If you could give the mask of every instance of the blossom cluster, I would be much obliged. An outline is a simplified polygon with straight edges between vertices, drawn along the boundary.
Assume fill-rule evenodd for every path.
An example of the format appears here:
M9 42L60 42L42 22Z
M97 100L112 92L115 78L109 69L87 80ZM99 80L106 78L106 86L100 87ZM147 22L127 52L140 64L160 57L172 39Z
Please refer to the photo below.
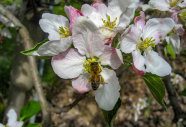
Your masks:
M133 68L138 74L143 75L148 72L161 76L165 76L171 74L171 67L155 50L155 46L162 43L166 39L170 44L173 40L167 36L171 31L177 35L170 35L174 38L184 34L184 29L180 26L172 15L161 18L150 18L145 16L145 12L141 11L139 16L135 17L136 11L141 5L138 0L109 0L107 5L102 2L95 2L90 5L88 4L82 4L81 11L71 6L65 6L65 11L68 17L68 20L65 16L46 13L43 14L39 22L41 29L45 32L49 34L48 41L40 46L32 55L39 56L52 56L51 64L54 71L58 76L64 79L72 79L72 87L78 92L82 94L93 90L95 97L95 99L100 108L108 111L113 109L120 96L120 87L118 79L115 72L123 63L123 58L122 53L128 54L131 53L133 58ZM166 11L168 10L175 15L173 5L180 8L185 7L185 1L183 2L169 3L163 4L159 1L151 0L147 8L156 9L160 9L160 11ZM112 41L117 37L118 39L117 46L113 46ZM179 30L181 34L176 33L173 31L178 31ZM119 37L115 36L119 33ZM160 7L164 5L167 7ZM175 45L179 48L178 44ZM160 0L165 2L166 0Z

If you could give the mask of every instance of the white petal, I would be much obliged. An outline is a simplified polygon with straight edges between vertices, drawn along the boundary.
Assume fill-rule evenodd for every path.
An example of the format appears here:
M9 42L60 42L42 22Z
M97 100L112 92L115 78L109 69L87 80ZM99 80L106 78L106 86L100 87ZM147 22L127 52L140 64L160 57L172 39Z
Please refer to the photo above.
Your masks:
M126 53L130 53L135 50L136 50L136 47L138 39L140 35L138 34L140 34L137 29L134 28L137 28L133 25L129 31L129 33L121 37L121 46L120 44L121 51L125 52Z
M78 77L72 80L72 87L77 91L82 94L87 92L91 90L91 86L88 80L89 76L88 78L88 75L84 74L82 75L81 75Z
M65 51L71 46L72 42L72 38L70 35L69 37L63 38L62 38L59 40L57 40L49 41L45 43L41 46L39 48L36 52L34 52L35 55L40 56L51 56L58 55L60 52L64 52Z
M136 50L132 52L133 59L133 63L135 67L136 68L141 71L145 72L145 66L144 68L145 60L144 56L142 56L140 51Z
M105 16L106 16L107 11L107 7L103 2L99 2L97 1L91 4L91 6L95 8L100 15L104 17Z
M173 46L173 48L177 55L180 51L180 39L179 35L178 35L174 33L172 34L168 37L166 37L166 41Z
M122 59L120 50L118 49L114 49L116 48L110 47L105 45L105 48L103 54L99 57L99 61L100 60L102 65L108 65L112 67L114 69L120 68L118 67L123 63L123 59Z
M64 52L62 52L58 55L52 57L52 66L55 73L60 77L65 79L69 79L77 77L82 73L83 73L83 65L85 58L85 57L80 55L75 49L72 48Z
M0 127L4 127L4 125L0 123Z
M104 41L100 36L100 34L96 26L87 18L82 16L77 19L75 24L74 25L73 31L72 34L74 47L77 48L79 53L83 55L87 55L85 56L90 57L96 56L98 57L102 54L104 47Z
M140 16L137 16L134 20L135 26L139 29L141 30L139 31L143 31L143 30L145 26L145 16L144 12L141 11L140 14Z
M158 9L162 11L168 11L170 7L170 3L169 0L150 0L149 3L149 5L153 7L154 8Z
M113 17L111 20L112 22L115 18L114 17L117 17L119 19L122 13L125 12L125 11L129 5L133 2L135 1L133 0L111 0L108 4L108 15Z
M59 32L59 28L60 26L65 27L69 27L69 23L67 18L63 16L59 15L52 14L46 13L45 12L42 16L42 19L39 20L39 22L41 29L45 32L49 33L49 40L59 40L60 38Z
M143 35L143 39L147 39L145 38L150 37L148 38L152 37L154 39L156 39L155 42L158 43L160 39L165 37L173 28L175 24L173 20L170 18L154 18L149 20L148 20L144 29L143 33L142 37Z
M98 27L100 27L104 25L102 19L101 21L102 17L104 20L106 18L106 14L104 15L101 11L101 13L96 10L97 9L87 4L83 4L85 5L82 5L81 11L83 15L87 17Z
M169 64L161 57L158 55L159 54L153 51L152 51L148 53L145 59L147 60L145 61L146 67L146 71L149 72L150 72L157 75L161 76L165 76L170 74L171 72L171 68Z
M17 115L14 109L10 109L7 114L8 120L7 126L8 125L14 124L17 120Z
M108 111L113 109L120 96L120 86L118 81L118 77L117 79L115 72L112 70L111 70L104 68L102 72L101 73L102 77L103 75L104 81L107 83L99 86L101 87L99 87L95 92L94 90L96 102L98 103L99 107L103 109L104 110Z
M127 26L128 26L130 22L131 22L134 17L135 12L136 8L128 8L125 12L121 14L121 18L120 16L118 27L120 27L117 29L121 30L119 29L125 29L126 27Z

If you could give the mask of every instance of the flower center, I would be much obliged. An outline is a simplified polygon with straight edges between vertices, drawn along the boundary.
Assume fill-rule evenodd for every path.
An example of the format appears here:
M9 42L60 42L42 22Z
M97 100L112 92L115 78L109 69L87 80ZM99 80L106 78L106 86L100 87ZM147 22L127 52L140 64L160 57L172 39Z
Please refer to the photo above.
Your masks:
M178 0L170 0L170 6L172 7L176 6L176 4L180 1Z
M59 32L60 38L65 38L72 35L71 32L70 32L68 27L64 27L60 26L59 28Z
M83 66L84 66L84 70L86 73L93 74L97 74L101 72L102 70L102 68L97 58L90 58L86 60L85 59Z
M114 21L111 21L110 17L111 16L107 15L107 20L102 19L104 18L100 19L103 21L105 27L112 28L114 28L116 26L117 16Z
M139 49L141 51L145 51L146 50L148 54L149 50L148 48L151 47L151 51L154 46L155 48L155 42L154 44L155 39L151 39L153 38L151 36L150 40L148 36L144 41L141 37L141 40L139 41L137 45L137 49Z

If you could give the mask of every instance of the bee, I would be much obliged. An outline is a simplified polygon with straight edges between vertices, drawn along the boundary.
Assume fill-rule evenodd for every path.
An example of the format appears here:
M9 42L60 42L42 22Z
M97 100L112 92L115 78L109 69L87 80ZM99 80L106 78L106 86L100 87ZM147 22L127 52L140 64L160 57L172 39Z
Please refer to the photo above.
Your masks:
M92 62L90 65L90 76L89 81L91 84L91 86L93 90L97 90L100 84L105 84L104 80L100 73L102 70L102 69L99 64L98 62Z

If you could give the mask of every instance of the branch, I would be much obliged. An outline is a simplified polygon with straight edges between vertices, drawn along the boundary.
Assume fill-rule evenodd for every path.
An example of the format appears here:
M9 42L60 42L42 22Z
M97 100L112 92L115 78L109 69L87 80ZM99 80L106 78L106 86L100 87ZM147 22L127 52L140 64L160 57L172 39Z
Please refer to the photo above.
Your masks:
M70 110L76 105L83 99L85 98L87 93L83 94L76 98L76 100L72 103L61 108L53 108L51 109L53 113L54 112L58 114L60 114L62 112L68 112Z
M174 117L173 122L176 122L174 123L178 122L179 119L182 118L186 119L186 115L184 115L184 112L181 108L178 102L177 95L176 97L176 92L170 80L170 76L166 76L163 80L164 80L165 85L168 95L168 97L170 101L170 105L172 106L174 113Z
M36 61L34 57L30 56L29 55L28 60L30 65L33 78L34 82L35 88L37 92L42 109L42 115L43 113L42 120L43 120L42 123L44 127L49 127L51 122L49 110L48 112L48 105L43 93L43 90L40 81L39 75L38 73ZM29 49L33 47L31 45L32 43L33 42L29 35L29 33L25 26L9 11L6 9L1 5L0 6L0 13L6 17L11 21L13 22L15 26L19 28L19 33L21 36L23 40L25 49Z

